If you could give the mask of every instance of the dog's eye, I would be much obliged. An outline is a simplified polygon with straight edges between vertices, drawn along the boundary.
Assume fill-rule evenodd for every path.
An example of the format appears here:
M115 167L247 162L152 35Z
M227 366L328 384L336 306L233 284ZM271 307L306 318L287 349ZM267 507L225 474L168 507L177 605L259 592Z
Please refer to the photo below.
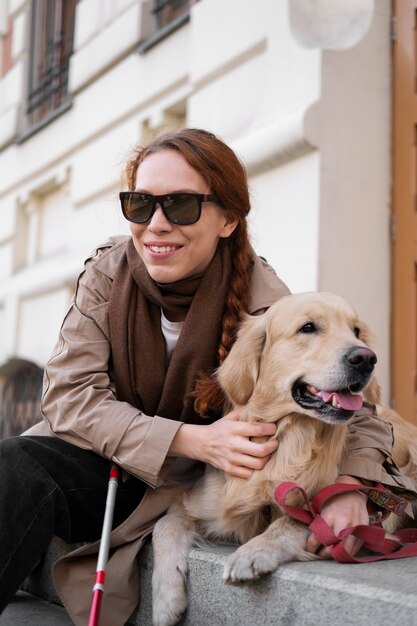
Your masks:
M308 322L301 327L298 332L301 333L313 333L317 331L317 329L316 325L312 322Z
M358 327L354 327L354 333L357 339L358 337L359 339L360 333L360 328Z

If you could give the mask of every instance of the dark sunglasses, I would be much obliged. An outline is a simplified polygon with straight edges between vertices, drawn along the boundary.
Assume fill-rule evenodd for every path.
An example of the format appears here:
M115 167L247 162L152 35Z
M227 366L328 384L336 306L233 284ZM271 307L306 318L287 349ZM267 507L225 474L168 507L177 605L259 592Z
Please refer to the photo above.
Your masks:
M122 211L125 218L134 223L144 223L150 220L156 209L156 205L159 204L166 218L172 223L176 225L188 225L196 223L200 219L201 213L202 202L213 202L220 203L216 195L208 195L193 193L175 193L158 196L139 192L129 191L119 193Z

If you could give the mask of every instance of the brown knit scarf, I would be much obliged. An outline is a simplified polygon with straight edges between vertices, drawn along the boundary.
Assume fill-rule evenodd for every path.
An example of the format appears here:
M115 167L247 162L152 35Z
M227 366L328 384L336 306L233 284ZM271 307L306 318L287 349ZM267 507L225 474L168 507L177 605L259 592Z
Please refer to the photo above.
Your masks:
M231 257L227 240L220 240L216 253L204 274L167 284L157 283L151 279L141 259L130 240L115 275L109 303L109 318L111 346L117 399L128 402L148 415L154 415L190 423L202 423L201 419L193 409L193 399L187 396L194 388L197 375L201 370L212 371L218 364L217 349L221 331L221 324L231 273ZM163 308L169 320L170 312L187 311L181 333L168 366L167 365L165 341L161 329L161 308Z

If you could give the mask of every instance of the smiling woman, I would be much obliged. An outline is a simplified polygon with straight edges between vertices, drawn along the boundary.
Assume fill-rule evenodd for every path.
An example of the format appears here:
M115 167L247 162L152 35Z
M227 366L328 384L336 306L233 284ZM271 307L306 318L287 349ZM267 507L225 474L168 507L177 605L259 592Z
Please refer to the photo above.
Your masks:
M137 553L154 524L178 495L202 474L203 461L245 482L268 463L272 455L279 454L275 425L251 414L249 421L240 421L242 406L228 413L216 373L234 344L242 319L248 314L259 315L290 291L250 245L246 220L250 207L246 170L232 150L214 134L200 129L184 129L161 136L148 145L138 147L126 165L128 189L120 193L121 208L132 229L130 237L116 237L98 246L85 263L71 307L64 320L58 342L45 371L42 405L43 421L21 436L0 443L0 612L40 558L54 533L69 542L95 541L100 535L111 462L124 469L117 493L112 541L113 553L108 565L102 626L123 626L139 601ZM390 455L392 440L390 427L359 412L353 417L339 476L353 473L359 482L388 476L382 466ZM53 575L59 594L76 625L87 623L96 557L90 544L57 564ZM323 513L336 532L368 517L362 494L336 497ZM311 536L307 548L315 553L320 548Z

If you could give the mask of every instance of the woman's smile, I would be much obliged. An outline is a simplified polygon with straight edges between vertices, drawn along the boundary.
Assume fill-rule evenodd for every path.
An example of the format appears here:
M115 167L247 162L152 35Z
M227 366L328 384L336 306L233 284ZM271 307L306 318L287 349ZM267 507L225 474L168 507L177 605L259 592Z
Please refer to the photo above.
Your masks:
M183 246L179 244L169 243L162 242L164 243L146 243L144 244L149 254L155 254L159 256L165 255L179 251Z

